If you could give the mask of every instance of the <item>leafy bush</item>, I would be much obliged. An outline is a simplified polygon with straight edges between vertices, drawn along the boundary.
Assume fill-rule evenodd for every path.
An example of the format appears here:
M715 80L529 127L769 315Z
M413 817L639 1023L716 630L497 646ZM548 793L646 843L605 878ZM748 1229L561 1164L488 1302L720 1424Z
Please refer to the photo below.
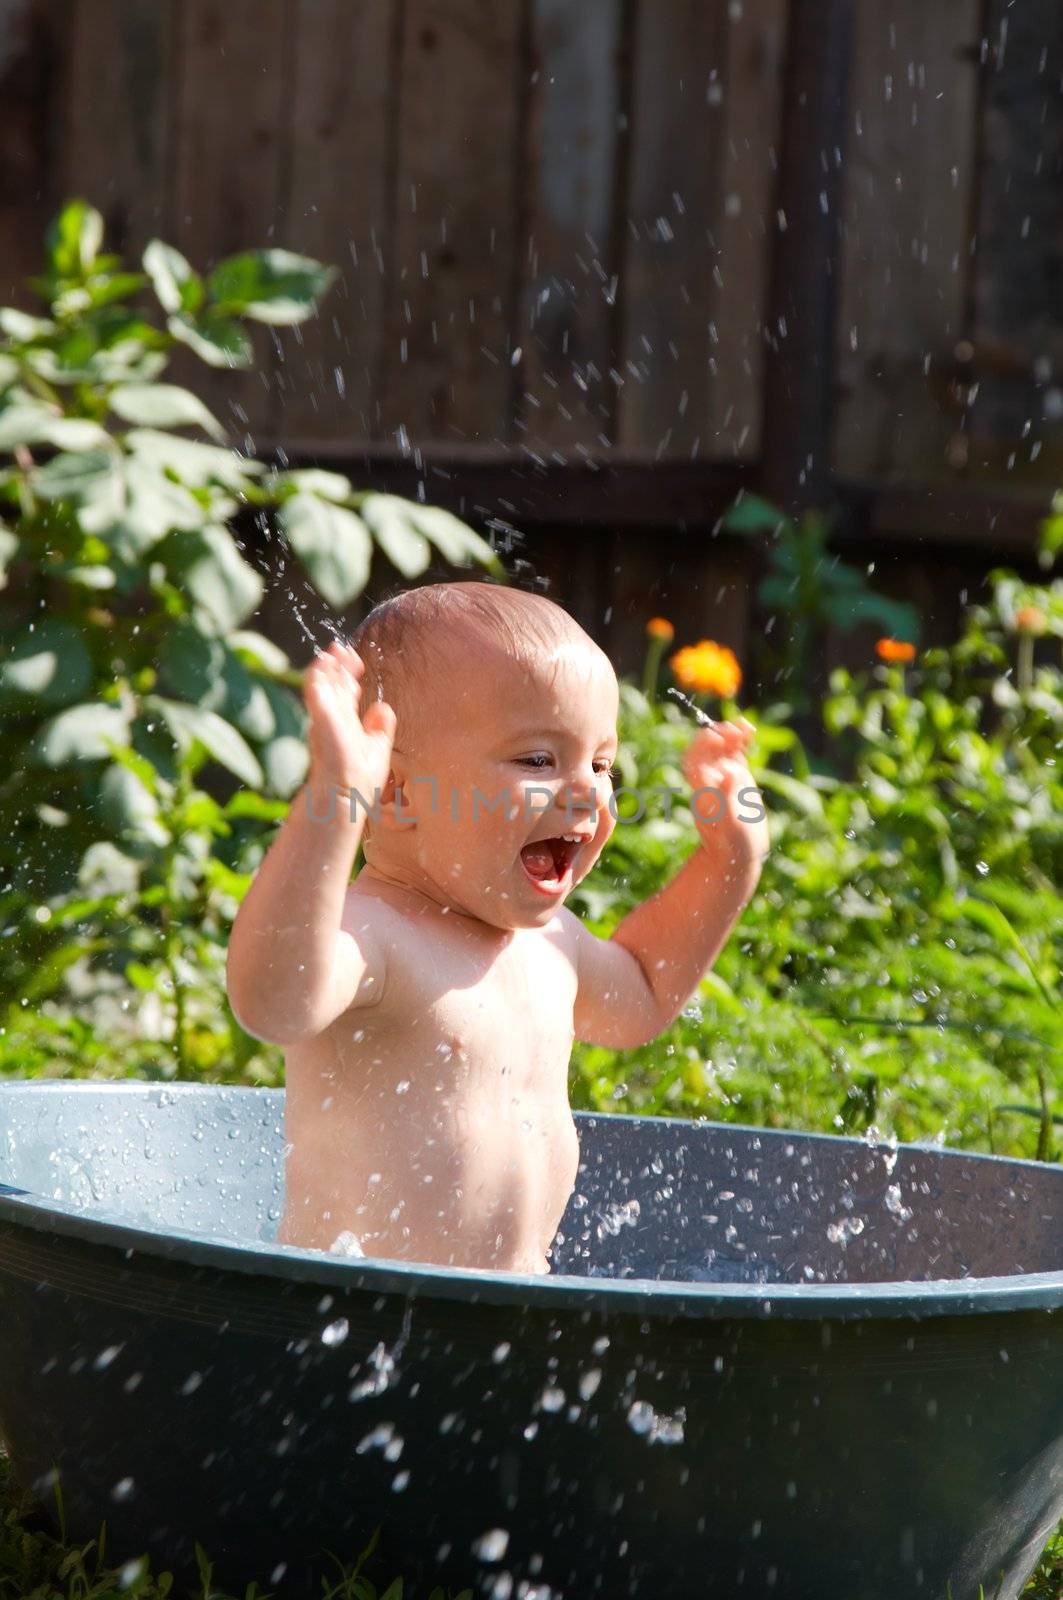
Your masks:
M189 1006L200 988L217 1009L220 951L253 845L303 779L306 759L298 674L278 647L247 626L265 587L232 525L250 512L266 534L284 540L327 603L344 606L363 590L376 547L407 578L423 573L436 551L451 563L502 569L487 543L449 513L384 494L360 492L335 471L275 471L227 446L223 427L194 394L160 379L176 343L213 366L248 367L253 357L245 323L296 324L312 314L335 270L279 249L251 251L223 260L205 280L172 247L153 239L138 274L102 251L100 213L74 200L47 230L45 272L31 282L48 314L0 308L0 730L7 761L0 779L0 883L6 919L0 1002L40 1003L74 966L123 989L127 979L144 995L169 992L179 1066L189 1065ZM164 325L131 302L151 290ZM246 789L224 802L226 774ZM182 436L187 428L207 434L210 443Z
M815 657L829 623L848 633L860 622L871 620L891 636L918 643L920 628L918 613L910 603L895 601L871 588L864 573L831 554L828 546L834 519L819 510L807 510L797 522L754 494L742 494L722 521L728 531L753 537L770 536L767 546L768 570L756 589L757 598L766 610L785 619L787 625L759 639L758 681L783 687L796 714L809 711L810 701L805 685L809 682Z
M857 678L836 669L822 714L839 750L835 770L813 769L779 705L759 717L754 772L772 814L773 847L755 897L694 1003L662 1039L623 1054L581 1045L574 1052L575 1103L586 1107L686 1114L777 1126L888 1130L903 1139L945 1135L959 1143L1050 1156L1063 1040L1060 970L1063 953L1063 784L1059 767L1063 690L1058 658L1013 676L1028 654L1019 616L1047 634L1063 635L1063 581L1038 589L998 571L989 605L970 609L963 636L951 650L927 650L914 671L884 664ZM687 807L677 803L670 818L651 814L636 826L618 826L601 863L571 901L601 935L664 883L697 839ZM671 704L657 705L629 684L623 691L621 779L625 787L682 786L680 756L693 731L684 713Z

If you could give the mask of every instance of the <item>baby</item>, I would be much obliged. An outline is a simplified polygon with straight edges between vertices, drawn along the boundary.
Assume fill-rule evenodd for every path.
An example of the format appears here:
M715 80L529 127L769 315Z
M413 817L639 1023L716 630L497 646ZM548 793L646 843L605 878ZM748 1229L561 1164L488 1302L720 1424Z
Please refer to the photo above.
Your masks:
M576 1177L579 1145L567 1095L573 1037L619 1050L646 1044L674 1020L716 958L755 887L768 845L767 822L743 755L754 730L745 718L700 729L684 756L693 799L700 845L665 888L627 916L608 941L593 936L563 902L595 864L614 827L611 770L617 749L618 681L606 656L564 610L541 596L477 581L424 586L382 603L358 627L352 648L335 643L307 669L310 770L238 913L228 952L228 991L235 1015L250 1034L284 1045L286 1056L286 1207L277 1239L281 1244L461 1267L541 1274ZM360 842L365 865L350 882Z

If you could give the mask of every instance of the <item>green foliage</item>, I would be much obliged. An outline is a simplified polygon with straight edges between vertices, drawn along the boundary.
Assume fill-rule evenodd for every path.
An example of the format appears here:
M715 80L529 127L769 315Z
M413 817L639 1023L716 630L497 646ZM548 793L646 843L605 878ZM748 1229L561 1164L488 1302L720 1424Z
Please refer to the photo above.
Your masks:
M775 634L780 644L773 650L769 639L763 644L763 658L758 664L762 682L782 683L795 710L806 711L810 703L805 688L815 656L828 623L848 632L861 621L874 621L890 636L916 643L919 637L919 617L912 605L891 599L873 590L863 574L828 551L831 521L822 511L808 511L797 522L757 496L743 494L723 520L724 529L754 537L769 534L769 571L757 587L757 596L763 606L787 621Z
M153 1575L149 1557L134 1558L116 1567L107 1563L107 1528L104 1522L97 1538L75 1547L68 1543L59 1475L53 1479L60 1538L53 1537L31 1499L20 1493L10 1474L6 1458L0 1452L0 1600L119 1600L119 1596L142 1600L184 1600L270 1600L270 1593L251 1581L237 1598L227 1594L213 1584L213 1562L197 1542L195 1550L199 1582L194 1590L175 1591L173 1575L165 1570ZM336 1560L340 1576L332 1582L322 1577L319 1600L402 1600L404 1589L401 1577L380 1589L364 1572L379 1540L379 1528L356 1562L346 1565ZM435 1587L427 1600L472 1600L472 1590L465 1589L458 1594Z
M759 718L753 770L770 812L773 846L756 894L698 996L665 1036L643 1049L619 1053L579 1044L574 1055L574 1103L589 1108L678 1113L758 1124L859 1131L875 1126L905 1139L943 1136L959 1144L1050 1157L1057 1147L1055 1103L1063 1060L1063 1001L1059 976L1063 946L1063 787L1058 760L1063 686L1057 655L1037 668L1026 689L1012 684L1008 659L1022 643L1014 631L1016 603L1058 607L1063 589L1023 590L1011 574L997 573L990 604L971 609L963 636L951 650L927 651L914 671L882 666L857 678L837 669L823 713L839 754L834 769L813 768L778 706ZM607 936L626 912L658 889L697 843L688 808L677 801L669 819L657 807L637 826L618 826L598 868L570 901L599 933ZM624 687L620 779L625 787L682 786L679 757L693 730L683 711Z
M41 999L86 966L125 985L134 969L140 995L167 993L178 1071L211 1064L191 1038L199 990L215 1009L227 926L273 803L290 797L304 778L306 757L299 677L282 651L247 625L263 596L264 580L243 549L238 517L252 513L267 536L283 538L321 596L344 607L364 588L377 547L403 573L423 571L435 551L451 564L502 570L488 544L448 512L356 489L339 473L316 470L277 472L227 446L224 428L195 394L160 380L175 344L185 344L211 366L248 367L253 357L247 323L295 324L312 315L336 270L276 248L224 259L205 280L172 247L154 239L143 253L143 273L125 272L118 257L102 254L103 220L83 200L67 204L47 232L45 269L30 285L45 302L45 316L0 307L0 732L7 761L0 779L0 892L4 897L7 959L0 970L0 1005ZM144 290L158 303L164 325L134 303ZM254 793L226 806L235 780ZM175 431L204 432L209 444Z

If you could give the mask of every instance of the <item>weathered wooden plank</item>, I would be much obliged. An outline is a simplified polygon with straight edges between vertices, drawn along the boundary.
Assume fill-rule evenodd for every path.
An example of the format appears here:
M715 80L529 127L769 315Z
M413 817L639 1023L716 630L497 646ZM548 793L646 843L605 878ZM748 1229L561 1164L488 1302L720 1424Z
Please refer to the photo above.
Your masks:
M397 9L394 0L375 0L353 7L348 0L296 0L297 47L294 65L288 184L280 236L287 247L338 267L342 275L329 292L317 316L290 333L279 332L285 359L275 362L271 434L282 441L304 432L344 441L368 439L376 431L372 407L376 367L380 353L388 211L387 178L396 111L392 51Z
M153 237L167 237L172 219L167 146L169 101L173 90L172 8L152 0L73 0L65 46L68 88L63 144L57 159L63 194L84 196L104 215L106 249L122 254L131 269L138 269L144 248Z
M830 495L831 442L834 416L837 289L841 237L841 147L844 143L850 78L853 9L851 0L791 0L779 137L779 163L765 335L762 485L767 496L789 513L826 502Z
M714 229L719 245L720 280L716 285L710 338L708 416L713 445L710 454L755 459L761 446L765 306L771 240L774 233L774 195L782 69L786 36L787 0L746 0L729 8L724 109L723 202Z
M40 272L43 256L43 236L63 197L58 192L54 162L54 141L61 136L65 60L63 42L64 6L56 0L0 0L0 302L39 312L42 304L25 286L24 279Z
M402 47L400 144L393 197L394 229L387 267L388 301L380 422L385 437L501 440L512 434L512 366L515 276L516 196L519 187L520 9L516 4L494 5L488 0L407 0Z
M620 382L616 439L625 448L647 450L657 455L714 455L717 448L708 423L710 384L710 328L721 267L718 222L722 207L724 94L728 46L726 5L720 0L664 0L639 6L634 42L630 177L627 200L628 230L620 293L623 312L616 380Z
M1060 176L1063 169L1063 12L1054 0L1031 0L1017 8L992 0L986 11L987 39L978 240L974 269L973 375L979 385L969 421L969 469L976 474L1058 484L1063 466L1063 423L1056 400L1063 359L1063 325L1059 265L1063 239L1059 198ZM1054 399L1047 404L1044 389L1051 382Z
M287 12L282 0L183 0L177 11L179 29L178 78L174 123L175 185L173 240L197 269L207 271L229 254L276 243L284 141L288 138L293 40L286 29ZM254 325L255 369L249 372L207 367L183 350L173 363L174 378L193 387L240 439L249 434L255 449L268 437L271 338L265 328Z
M838 321L839 400L835 434L834 461L842 473L908 474L940 479L949 475L949 441L959 419L947 402L947 385L939 377L964 329L970 245L970 203L976 143L976 57L980 29L978 0L897 0L888 7L858 6L851 92L840 311Z
M522 349L520 364L519 435L530 449L545 456L582 447L594 454L609 437L614 389L609 377L611 336L618 267L611 257L620 126L620 0L597 0L593 6L573 7L569 0L533 0L531 11L532 56L526 125L525 235L520 244L521 295L517 338Z
M678 539L669 531L657 530L644 533L626 533L614 541L608 647L612 659L631 671L638 671L646 650L645 622L659 614L672 622L676 631L675 648L707 637L734 650L744 671L748 669L751 551L731 538Z

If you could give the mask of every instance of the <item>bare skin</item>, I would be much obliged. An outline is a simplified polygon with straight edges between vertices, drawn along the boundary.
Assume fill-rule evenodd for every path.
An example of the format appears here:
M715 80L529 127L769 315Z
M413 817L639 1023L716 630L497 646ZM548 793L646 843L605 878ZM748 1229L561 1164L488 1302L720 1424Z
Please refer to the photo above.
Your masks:
M547 1272L549 1250L575 1181L579 1150L566 1090L573 1037L622 1048L651 1040L674 1019L718 954L755 887L767 845L766 820L751 821L737 791L755 788L743 755L753 731L745 719L698 732L684 765L691 785L724 791L724 815L698 822L702 843L665 889L630 914L607 942L596 938L564 907L564 899L593 866L612 831L610 767L616 752L617 683L607 659L573 623L573 642L530 670L488 640L464 637L441 650L435 704L420 708L415 748L407 748L391 708L375 702L360 715L361 662L354 650L335 644L307 671L311 774L257 874L235 923L229 954L229 993L235 1012L248 1031L286 1046L288 1157L280 1243L325 1250L349 1234L369 1256L526 1273ZM374 790L382 800L365 833L366 863L353 884L349 880ZM334 792L356 790L367 805L340 803L326 822ZM567 847L544 845L563 834L577 836Z

